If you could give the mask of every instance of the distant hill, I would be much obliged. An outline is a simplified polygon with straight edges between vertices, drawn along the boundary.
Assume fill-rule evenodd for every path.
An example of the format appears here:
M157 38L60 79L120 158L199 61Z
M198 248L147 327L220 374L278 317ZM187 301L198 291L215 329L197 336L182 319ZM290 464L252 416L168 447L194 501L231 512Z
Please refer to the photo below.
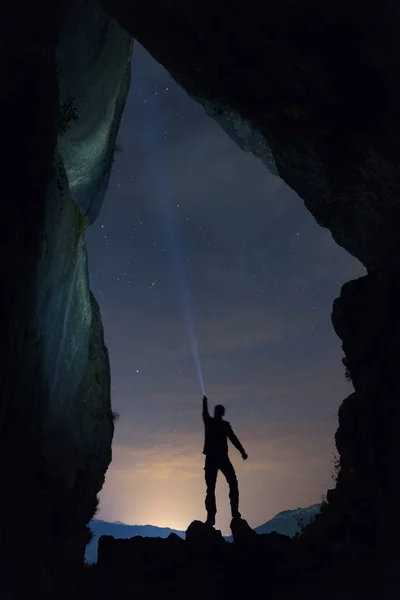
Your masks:
M103 535L109 535L117 538L124 539L137 536L150 537L156 537L167 538L172 532L185 539L185 532L168 528L162 528L150 525L127 525L120 522L108 522L96 519L90 522L90 527L93 532L93 538L86 548L85 558L87 563L91 564L97 562L97 552L98 538ZM259 534L270 533L274 531L291 537L300 531L300 522L307 523L313 519L320 509L320 505L316 504L309 507L283 511L279 513L270 520L254 529ZM230 536L225 539L232 542L232 537Z
M254 529L258 534L271 533L272 531L292 537L296 533L300 531L300 523L306 524L312 520L320 510L320 504L316 504L309 507L283 511L279 513L270 520Z

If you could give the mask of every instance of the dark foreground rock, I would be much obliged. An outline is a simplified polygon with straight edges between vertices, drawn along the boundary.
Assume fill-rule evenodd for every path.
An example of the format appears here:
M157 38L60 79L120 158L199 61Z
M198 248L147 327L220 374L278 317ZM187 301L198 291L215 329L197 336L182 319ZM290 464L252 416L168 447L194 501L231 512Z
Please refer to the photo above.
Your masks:
M383 600L391 600L398 584L398 566L394 561L378 570L375 559L368 561L342 555L337 551L326 560L326 554L311 547L308 541L300 536L293 539L276 533L257 535L252 535L245 520L239 518L232 526L236 540L232 543L225 541L219 532L199 521L194 521L188 528L186 541L173 534L166 538L146 538L139 536L129 539L116 539L110 536L102 536L99 541L98 562L96 566L87 567L77 576L60 582L53 600L66 600L72 597L76 600L107 600L122 598L153 600L186 600L258 598L261 593L272 600L290 600L302 598L309 600L372 600L378 597Z
M257 533L250 527L245 519L239 518L233 518L231 522L231 529L234 542L241 542L243 543L256 542L258 538Z
M218 598L226 596L233 597L256 590L252 582L256 583L256 573L260 571L261 563L267 562L273 569L275 576L288 570L293 562L293 544L290 538L276 534L267 534L259 536L248 527L246 521L237 519L236 528L246 530L247 534L240 537L240 542L230 543L223 538L221 532L199 521L192 522L187 529L185 541L172 533L167 539L135 537L129 540L118 540L108 536L102 536L99 541L97 570L99 578L105 583L103 590L107 595L106 587L112 582L117 582L125 592L143 593L145 597L165 597ZM286 543L279 545L280 538L284 538ZM254 534L252 537L247 528Z
M194 520L189 526L186 532L186 536L185 537L188 547L195 550L205 549L208 551L216 549L219 550L226 548L227 543L222 535L221 531L215 529L198 520Z
M186 564L186 550L184 540L172 533L167 539L159 538L148 538L140 536L124 540L116 539L111 536L102 536L99 540L97 565L99 570L109 576L126 577L135 581L155 577L164 578L171 574L179 573Z

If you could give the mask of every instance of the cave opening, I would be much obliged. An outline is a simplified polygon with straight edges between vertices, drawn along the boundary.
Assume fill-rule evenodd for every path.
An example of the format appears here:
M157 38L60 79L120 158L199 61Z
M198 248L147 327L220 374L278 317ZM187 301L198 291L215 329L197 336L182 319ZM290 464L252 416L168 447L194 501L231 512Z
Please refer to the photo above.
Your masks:
M263 577L272 575L279 593L283 580L309 588L316 574L325 594L327 581L337 584L330 597L340 597L350 570L356 597L361 587L377 596L365 575L378 562L377 590L385 583L389 598L398 582L399 412L398 341L400 337L399 302L399 87L393 73L398 73L398 12L394 2L365 5L361 14L354 4L276 3L266 19L258 2L229 9L222 3L148 2L117 0L54 3L45 0L39 10L28 2L4 7L5 86L3 99L6 188L3 234L2 391L0 402L0 460L4 492L1 496L1 587L8 597L26 597L35 588L48 595L55 584L67 597L82 574L91 591L106 582L99 571L117 567L108 583L113 596L121 569L137 580L137 556L142 558L142 582L154 585L172 551L177 586L187 596L180 574L190 575L191 590L215 589L217 597L237 596L236 565L244 597L260 584L252 560ZM239 476L242 514L233 544L195 518L205 518L200 392L164 235L160 205L174 208L195 321L209 403L222 402L250 457L246 464L230 453ZM100 491L100 519L184 528L190 523L186 540L135 539L126 544L102 539L97 569L82 568ZM340 458L336 484L328 491L321 515L296 539L279 536L285 547L275 573L275 536L255 535L253 528L283 509L318 502L332 481L335 442ZM228 489L219 483L217 527L227 532ZM218 582L203 579L215 575L214 541L221 545L216 560L235 556ZM192 102L132 39L139 41L190 95ZM153 541L163 554L157 567L144 551ZM97 298L100 302L112 366L112 406L110 400L110 365ZM202 554L182 572L181 554ZM132 86L125 112L133 43ZM156 597L168 589L161 575ZM124 119L114 153L122 113Z
M398 582L400 423L398 361L400 282L398 237L400 136L397 35L399 12L392 1L359 7L353 3L274 3L266 19L259 1L226 9L226 3L111 0L55 3L45 0L39 8L28 2L6 4L3 12L6 85L2 94L5 202L2 242L2 364L0 410L1 515L1 588L6 597L25 597L34 589L47 598L55 586L68 598L81 574L95 596L106 579L97 577L103 567L118 567L108 584L113 598L121 570L136 580L139 553L143 562L142 582L151 587L161 574L155 597L188 595L181 578L181 550L202 550L202 535L210 536L198 568L185 570L190 590L214 589L216 597L249 595L272 574L279 593L284 579L297 586L297 575L318 593L341 599L349 571L354 579L346 597L359 596L361 586L372 598L385 587L389 598ZM192 519L204 517L204 493L199 387L161 229L159 207L167 198L175 210L195 318L209 403L224 401L229 419L248 450L249 462L233 460L239 475L242 513L253 527L282 509L318 501L331 481L334 430L340 462L336 486L328 491L322 514L300 537L281 539L286 546L275 573L275 536L256 536L247 523L231 545L219 535L220 557L236 554L217 583L206 578L215 573L213 530L193 520L186 540L160 540L164 558L177 550L173 586L165 585L163 556L158 567L141 551L155 540L137 538L130 544L105 544L97 569L81 569L101 489L100 519L163 524L184 529ZM132 87L114 158L115 143L128 91L133 39L138 40L199 104L195 104L136 46ZM226 533L228 498L222 481L217 525ZM100 301L112 364L112 407L110 401L110 370L100 311L91 287ZM365 576L379 562L376 590ZM104 485L117 413L113 460ZM267 165L300 195L300 199L266 169ZM114 159L114 172L104 208L100 214ZM360 260L364 269L340 248Z
M160 201L173 204L196 323L206 389L211 403L225 403L228 418L248 451L250 460L241 464L232 450L241 490L241 511L251 526L257 527L281 511L318 503L332 482L334 439L339 404L353 389L344 377L341 344L330 323L332 304L343 283L366 273L363 265L334 242L329 231L319 226L296 194L253 155L242 151L139 44L135 44L132 63L131 85L121 123L108 192L98 220L86 231L91 289L99 302L110 356L112 408L119 414L113 440L113 456L100 497L99 519L185 530L191 520L204 517L204 491L202 454L201 394L183 320L159 207ZM230 531L226 483L218 483L218 526L225 535Z

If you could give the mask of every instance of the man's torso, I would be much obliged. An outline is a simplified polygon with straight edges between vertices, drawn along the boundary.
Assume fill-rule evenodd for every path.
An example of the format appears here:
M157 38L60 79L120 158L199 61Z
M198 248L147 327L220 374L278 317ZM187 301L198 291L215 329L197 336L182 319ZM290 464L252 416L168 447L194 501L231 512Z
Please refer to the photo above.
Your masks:
M210 417L205 424L205 441L203 449L203 455L217 457L223 457L228 455L228 436L230 429L230 423L222 419L217 419Z

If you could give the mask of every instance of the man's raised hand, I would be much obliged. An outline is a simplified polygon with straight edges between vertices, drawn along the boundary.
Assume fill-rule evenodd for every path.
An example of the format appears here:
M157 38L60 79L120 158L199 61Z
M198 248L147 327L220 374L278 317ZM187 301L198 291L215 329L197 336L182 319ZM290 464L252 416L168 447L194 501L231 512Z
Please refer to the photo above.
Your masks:
M242 455L243 460L247 460L248 458L248 456L246 452L243 452Z

